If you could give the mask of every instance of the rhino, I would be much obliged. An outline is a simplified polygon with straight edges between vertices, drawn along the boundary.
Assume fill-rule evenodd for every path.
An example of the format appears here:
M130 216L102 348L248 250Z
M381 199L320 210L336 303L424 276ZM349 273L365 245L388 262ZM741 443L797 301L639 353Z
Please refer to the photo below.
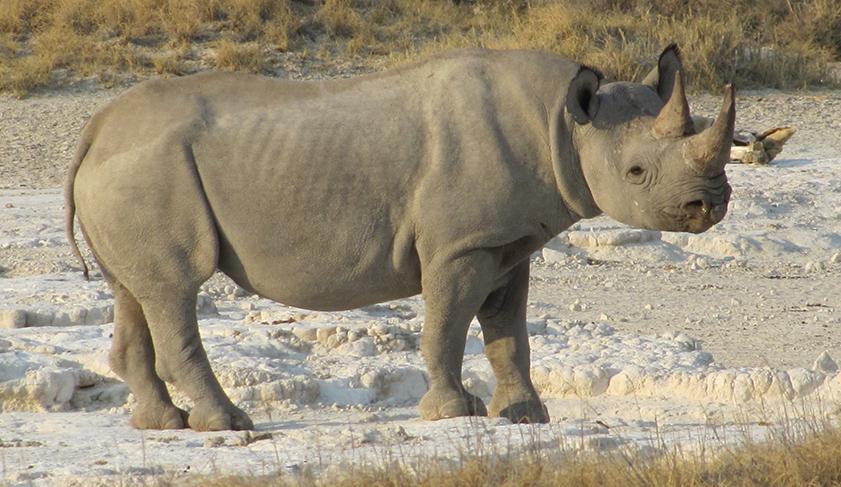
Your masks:
M667 231L703 232L724 218L731 193L725 173L735 120L734 87L727 85L720 114L710 126L696 134L684 89L684 70L679 49L671 44L642 82L607 82L598 70L546 52L526 50L455 50L388 71L341 80L291 81L244 74L203 73L174 79L143 81L94 114L86 125L66 182L66 232L87 277L88 269L75 241L74 217L115 299L115 324L109 362L137 399L130 423L140 429L251 430L253 421L228 398L213 372L200 339L196 310L198 288L218 269L249 292L295 307L317 310L345 310L421 294L426 312L420 345L431 385L418 405L424 420L488 414L522 422L548 422L549 416L530 379L530 354L526 320L530 256L576 221L605 214L630 226ZM497 385L489 405L466 391L461 379L467 328L477 316ZM189 413L173 405L166 382L185 394L193 404Z

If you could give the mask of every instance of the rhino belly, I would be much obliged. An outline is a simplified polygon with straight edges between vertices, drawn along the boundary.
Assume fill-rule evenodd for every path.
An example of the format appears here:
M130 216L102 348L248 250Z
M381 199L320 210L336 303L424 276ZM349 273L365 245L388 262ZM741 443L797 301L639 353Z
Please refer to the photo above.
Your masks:
M254 240L244 241L243 235L255 235L251 232L233 235L220 226L220 258L218 267L240 285L264 297L295 307L325 311L350 309L420 293L419 273L416 266L409 265L403 270L393 265L390 245L383 245L383 240L362 237L337 236L314 239L308 243L280 237L278 233L289 231L280 228ZM308 236L313 237L315 232L310 231Z
M420 269L410 223L397 199L397 205L372 189L355 188L346 178L333 182L327 174L320 179L300 181L293 185L277 183L263 186L259 177L249 178L251 183L236 182L237 177L204 181L205 191L215 220L220 246L219 268L243 287L263 296L288 305L315 310L344 310L420 293Z

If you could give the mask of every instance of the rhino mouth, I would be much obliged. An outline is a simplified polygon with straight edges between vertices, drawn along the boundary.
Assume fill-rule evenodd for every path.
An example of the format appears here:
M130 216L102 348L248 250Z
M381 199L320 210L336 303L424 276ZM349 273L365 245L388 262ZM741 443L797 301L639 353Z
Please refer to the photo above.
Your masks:
M697 193L689 195L676 207L662 210L664 214L671 223L672 230L696 233L705 231L722 220L726 215L732 191L730 185L725 182L719 186Z

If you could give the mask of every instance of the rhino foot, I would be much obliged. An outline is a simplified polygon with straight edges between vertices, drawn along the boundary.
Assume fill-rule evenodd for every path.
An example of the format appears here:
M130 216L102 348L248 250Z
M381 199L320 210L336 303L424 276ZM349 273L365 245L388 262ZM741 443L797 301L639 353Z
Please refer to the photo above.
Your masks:
M245 412L233 405L222 406L214 405L203 405L197 404L189 413L188 421L191 429L198 431L248 430L253 430L253 422Z
M496 395L491 402L491 415L509 419L513 423L548 423L550 419L547 408L539 399L530 399L513 402L505 400L505 404L498 404L504 401L497 401Z
M464 391L453 390L449 389L437 389L433 388L426 393L421 400L419 406L420 417L425 420L435 420L463 416L487 416L487 410L482 400L475 396Z
M159 430L176 429L185 429L187 424L188 413L185 411L172 405L161 405L157 404L152 406L146 405L138 406L132 415L131 420L131 424L134 428L141 429L155 429Z

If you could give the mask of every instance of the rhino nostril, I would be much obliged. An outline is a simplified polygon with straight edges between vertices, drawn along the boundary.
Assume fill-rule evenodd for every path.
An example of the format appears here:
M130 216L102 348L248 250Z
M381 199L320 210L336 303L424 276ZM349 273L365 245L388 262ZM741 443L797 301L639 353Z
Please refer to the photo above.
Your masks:
M700 213L705 214L709 213L710 205L708 201L701 199L695 200L684 203L682 207L685 213L689 215L695 215Z

